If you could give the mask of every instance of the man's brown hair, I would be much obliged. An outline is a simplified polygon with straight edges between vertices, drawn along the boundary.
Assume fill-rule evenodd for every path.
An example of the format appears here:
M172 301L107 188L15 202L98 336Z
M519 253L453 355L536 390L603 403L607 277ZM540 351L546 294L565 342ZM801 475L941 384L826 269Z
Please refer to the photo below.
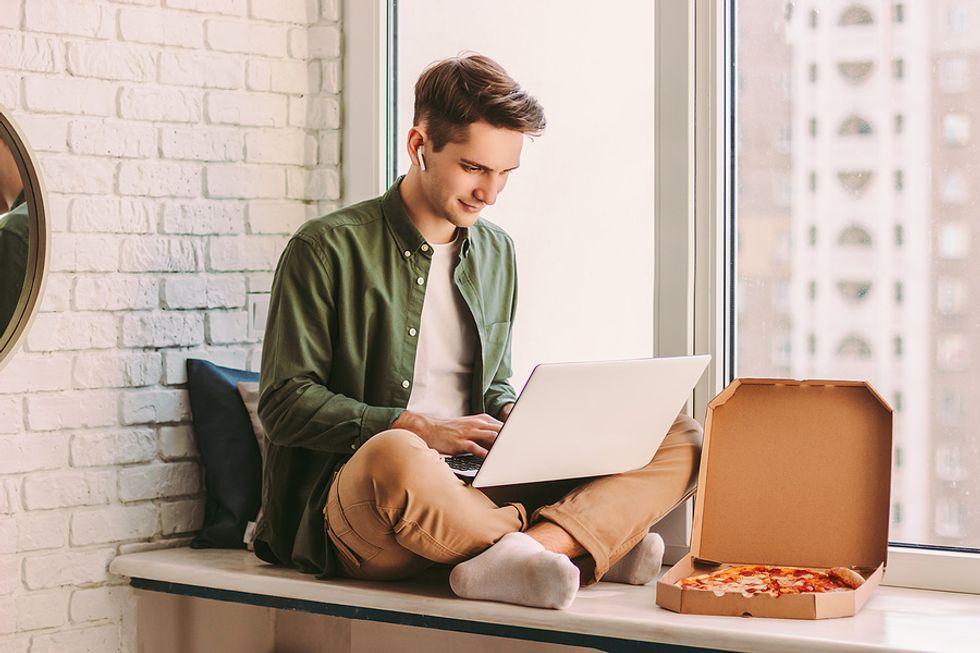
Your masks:
M494 127L514 130L533 136L541 135L546 125L543 109L536 99L523 90L498 63L484 56L476 54L466 54L434 63L424 70L415 85L415 104L414 125L425 122L433 150L439 152L448 142L461 142L467 125L483 120Z

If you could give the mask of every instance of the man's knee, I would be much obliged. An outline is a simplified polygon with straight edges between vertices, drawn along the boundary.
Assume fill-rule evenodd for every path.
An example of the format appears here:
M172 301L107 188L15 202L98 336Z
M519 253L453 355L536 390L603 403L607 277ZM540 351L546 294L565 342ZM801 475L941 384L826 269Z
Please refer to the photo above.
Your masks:
M396 483L402 483L407 476L418 474L420 465L428 458L438 459L438 454L427 446L424 440L415 433L401 429L393 429L376 434L366 441L354 455L348 465L377 479L382 479Z

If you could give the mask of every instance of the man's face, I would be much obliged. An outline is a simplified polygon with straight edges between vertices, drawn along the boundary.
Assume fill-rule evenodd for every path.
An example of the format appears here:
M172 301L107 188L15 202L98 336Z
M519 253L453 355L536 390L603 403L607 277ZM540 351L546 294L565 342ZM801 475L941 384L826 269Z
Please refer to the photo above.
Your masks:
M485 206L494 204L498 195L505 186L510 172L519 166L524 137L521 132L494 127L484 122L469 124L466 140L460 143L448 142L440 152L434 152L427 146L423 148L426 169L420 176L422 189L434 213L458 227L472 226Z

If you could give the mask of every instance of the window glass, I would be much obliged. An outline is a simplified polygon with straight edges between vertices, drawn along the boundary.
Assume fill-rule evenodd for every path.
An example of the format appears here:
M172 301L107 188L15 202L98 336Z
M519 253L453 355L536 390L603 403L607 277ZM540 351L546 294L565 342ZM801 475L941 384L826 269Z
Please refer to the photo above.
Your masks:
M972 247L980 219L975 200L980 184L980 148L971 131L975 116L980 115L980 86L970 77L980 64L980 24L974 3L919 0L828 3L815 0L786 4L752 0L734 0L736 85L735 106L736 261L735 374L742 377L847 378L868 380L895 408L891 541L951 547L980 548L980 401L980 307L980 258ZM761 140L741 136L759 131L804 133L778 152ZM792 178L789 198L762 188L761 179ZM788 74L790 93L782 92Z

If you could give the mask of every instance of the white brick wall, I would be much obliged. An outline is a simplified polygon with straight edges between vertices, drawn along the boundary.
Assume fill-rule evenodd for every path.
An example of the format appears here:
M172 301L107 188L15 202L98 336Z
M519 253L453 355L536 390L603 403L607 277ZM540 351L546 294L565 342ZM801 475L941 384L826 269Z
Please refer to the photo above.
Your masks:
M341 33L338 0L4 0L0 18L0 105L9 108L35 150L46 186L52 242L49 276L38 316L19 353L0 372L0 651L32 653L136 652L130 588L106 570L110 559L121 552L183 544L204 520L202 473L190 419L185 360L204 357L229 367L257 367L262 344L247 336L247 293L269 291L275 266L290 232L339 198Z

